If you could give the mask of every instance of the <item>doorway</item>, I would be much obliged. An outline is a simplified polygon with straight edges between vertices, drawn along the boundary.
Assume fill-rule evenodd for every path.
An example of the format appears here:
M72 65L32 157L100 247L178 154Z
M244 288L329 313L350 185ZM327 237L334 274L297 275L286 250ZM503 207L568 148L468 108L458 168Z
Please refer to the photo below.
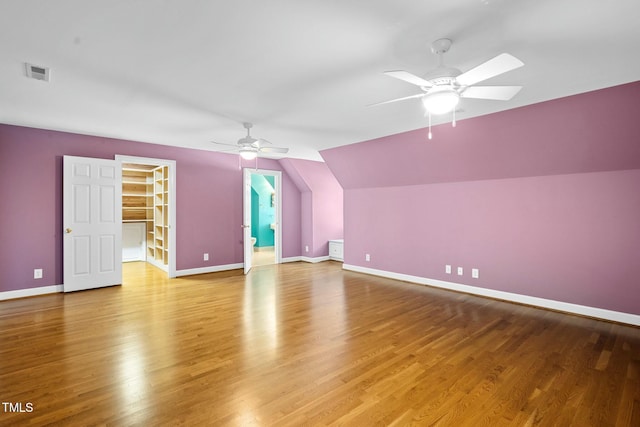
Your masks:
M123 261L145 261L166 272L169 278L176 278L176 258L175 249L176 245L175 166L175 161L171 160L116 155L116 161L120 161L122 172L122 199Z
M281 171L244 169L243 180L243 217L244 239L244 268L246 275L253 266L276 264L281 263L282 255L281 245L282 239L281 225L282 221L281 190Z

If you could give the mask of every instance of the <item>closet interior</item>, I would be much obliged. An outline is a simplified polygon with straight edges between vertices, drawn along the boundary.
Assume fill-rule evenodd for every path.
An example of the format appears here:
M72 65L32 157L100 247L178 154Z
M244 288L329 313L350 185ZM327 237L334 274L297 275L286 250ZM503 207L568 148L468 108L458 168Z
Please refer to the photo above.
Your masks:
M122 164L122 210L123 232L123 261L146 261L168 272L169 253L169 166L163 166L127 163Z

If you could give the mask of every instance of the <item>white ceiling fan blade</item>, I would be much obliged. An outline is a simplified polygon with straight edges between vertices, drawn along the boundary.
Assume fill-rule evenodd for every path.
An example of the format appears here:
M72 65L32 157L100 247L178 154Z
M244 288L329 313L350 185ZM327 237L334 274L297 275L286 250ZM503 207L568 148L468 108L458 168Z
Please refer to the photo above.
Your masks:
M280 153L285 154L283 153L288 153L289 149L290 148L276 147L262 147L258 150L261 152L268 153Z
M217 152L238 152L239 147L236 145L224 143L220 143L215 141L210 141L215 144L226 147L230 147L232 148L216 149Z
M238 146L237 144L233 144L223 143L215 141L210 141L213 143L219 145L227 146L231 147L238 148Z
M265 139L261 138L257 139L251 144L251 146L256 148L260 148L267 144L270 145L272 145L273 144L269 141Z
M215 141L210 141L215 144L231 147L234 149L222 150L219 151L236 151L245 159L250 160L256 157L261 153L278 153L283 154L288 153L289 149L280 147L273 147L271 142L265 139L259 138L255 138L250 135L250 130L253 125L246 121L243 125L247 131L247 135L244 137L238 140L237 144L232 144L222 143ZM268 144L270 146L264 146Z
M519 92L522 88L522 86L472 86L465 89L461 94L462 98L488 99L493 100L500 100L505 101L509 100Z
M417 76L408 72L400 70L396 70L394 71L387 71L383 73L387 75L421 87L430 87L432 86L431 82Z
M524 63L510 54L504 53L491 59L460 75L456 79L461 86L470 86L476 83L518 68L524 65Z
M376 103L372 104L369 104L368 107L376 106L395 102L400 101L421 97L425 95L424 93L419 93L421 94L417 94L404 97Z

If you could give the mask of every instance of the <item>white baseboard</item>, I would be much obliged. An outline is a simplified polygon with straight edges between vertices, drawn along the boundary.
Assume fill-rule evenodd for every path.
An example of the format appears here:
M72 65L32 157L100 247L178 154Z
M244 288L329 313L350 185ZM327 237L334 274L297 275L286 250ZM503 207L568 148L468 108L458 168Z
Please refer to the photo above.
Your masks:
M346 264L343 264L343 269L403 281L481 296L543 308L622 323L640 326L640 315L614 311L595 307L584 306L565 302L489 289L477 287L434 279L391 272Z
M231 264L218 266L198 268L192 269L180 270L176 271L176 277L217 272L230 270L237 269L242 269L245 265L242 263L235 264ZM310 262L321 262L327 259L321 258L307 258L299 256L295 257L287 257L281 259L281 263L287 263L303 261Z
M330 259L329 256L317 257L306 257L302 256L300 260L304 262L313 263L317 263L327 261Z
M209 273L225 271L237 269L242 269L244 265L243 263L238 263L234 264L222 265L215 266L196 268L192 269L178 270L176 272L176 277Z
M176 271L176 277L201 274L231 270L236 269L242 269L245 265L242 263L238 263L236 264L232 264L208 267L196 268L192 269L180 270ZM321 257L313 258L307 257L297 256L295 257L287 257L281 259L281 263L287 263L303 261L305 262L316 263L329 260L329 257Z
M52 286L47 286L35 288L31 288L9 291L0 292L0 300L6 300L27 297L56 293L63 292L63 285L50 285Z

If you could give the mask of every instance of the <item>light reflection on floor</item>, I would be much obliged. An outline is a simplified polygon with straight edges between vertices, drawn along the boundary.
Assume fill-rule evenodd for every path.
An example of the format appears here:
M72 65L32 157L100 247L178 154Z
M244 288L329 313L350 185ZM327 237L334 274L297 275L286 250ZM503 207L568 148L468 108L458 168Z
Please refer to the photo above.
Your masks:
M246 276L245 285L243 314L244 324L243 336L245 340L245 345L252 347L254 354L257 350L265 357L272 359L278 346L277 285L275 281L275 274L273 270L254 270Z
M256 248L254 247L252 258L252 266L257 266L270 265L275 264L275 252L274 247L264 247Z

